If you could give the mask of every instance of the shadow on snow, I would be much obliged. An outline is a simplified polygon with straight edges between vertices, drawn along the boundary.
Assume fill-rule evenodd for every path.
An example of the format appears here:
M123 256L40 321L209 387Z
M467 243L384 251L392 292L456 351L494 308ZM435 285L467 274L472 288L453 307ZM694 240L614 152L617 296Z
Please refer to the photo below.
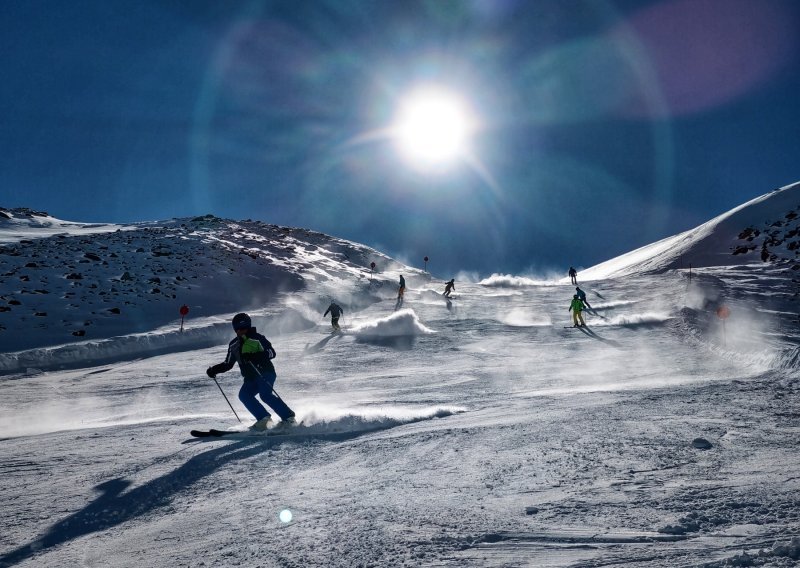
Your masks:
M176 469L139 487L126 491L133 481L122 478L111 479L96 486L100 494L81 510L56 523L41 537L0 556L0 566L5 567L20 563L34 556L86 535L110 529L169 505L176 496L187 491L191 486L221 467L234 461L246 459L265 452L286 441L276 436L275 439L238 441L195 455ZM358 437L366 432L339 433L336 439L343 440Z
M599 335L591 329L586 326L582 326L577 328L586 335L592 338L596 339L600 341L619 348L623 345L616 341L605 338Z

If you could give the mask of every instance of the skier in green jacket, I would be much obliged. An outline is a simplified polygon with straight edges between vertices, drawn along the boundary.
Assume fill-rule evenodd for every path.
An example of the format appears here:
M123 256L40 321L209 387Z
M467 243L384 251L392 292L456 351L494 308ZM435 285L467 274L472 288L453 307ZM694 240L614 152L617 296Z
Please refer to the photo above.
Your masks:
M583 302L576 293L575 294L567 311L573 311L573 327L587 326L586 325L582 315L582 312L585 306Z
M280 416L283 424L295 424L295 414L273 389L277 376L272 360L277 354L269 341L253 327L250 316L245 313L240 313L233 317L232 323L236 336L229 344L225 361L207 368L207 376L215 380L216 375L229 371L237 362L244 380L239 392L239 400L257 420L249 429L260 431L266 430L271 422L271 415L257 399L256 395L260 396L261 400Z

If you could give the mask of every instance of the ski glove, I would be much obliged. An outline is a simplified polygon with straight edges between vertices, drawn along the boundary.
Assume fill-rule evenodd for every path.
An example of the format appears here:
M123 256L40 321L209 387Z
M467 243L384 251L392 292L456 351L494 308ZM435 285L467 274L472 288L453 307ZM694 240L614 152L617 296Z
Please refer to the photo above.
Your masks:
M206 373L208 377L213 379L216 377L216 373L214 372L212 367L209 367L206 372Z

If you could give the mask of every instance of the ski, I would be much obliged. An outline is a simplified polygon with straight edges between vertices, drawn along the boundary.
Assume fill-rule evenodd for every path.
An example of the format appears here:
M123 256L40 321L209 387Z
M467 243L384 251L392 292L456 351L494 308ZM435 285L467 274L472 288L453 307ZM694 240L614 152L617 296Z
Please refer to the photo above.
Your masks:
M264 431L247 430L239 431L226 431L214 429L204 430L190 430L190 436L198 438L215 438L228 436L251 437L258 437L279 436L291 434L296 426L290 427L282 427L278 426Z
M191 430L191 436L200 438L207 437L220 437L228 435L241 434L246 433L241 431L224 431L213 429L208 430Z

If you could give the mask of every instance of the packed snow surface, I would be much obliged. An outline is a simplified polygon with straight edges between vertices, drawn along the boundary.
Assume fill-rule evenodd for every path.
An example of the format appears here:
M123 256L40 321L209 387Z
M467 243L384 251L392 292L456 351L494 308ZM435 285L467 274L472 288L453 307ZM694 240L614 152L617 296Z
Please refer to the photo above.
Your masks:
M646 270L619 278L580 281L594 310L584 312L589 327L573 328L568 307L575 288L560 280L522 276L457 283L453 298L443 298L444 281L395 262L366 247L319 234L252 223L203 219L131 226L119 231L46 236L16 222L4 253L3 299L21 301L1 314L0 393L0 501L0 566L625 566L795 566L800 558L800 408L800 333L797 274L783 256L777 260L652 273ZM246 308L276 348L277 391L295 411L300 424L275 435L244 433L252 419L236 398L241 379L235 369L216 378L242 421L237 419L204 369L222 360L230 337L229 317ZM46 289L48 316L33 316L24 289ZM345 310L338 333L322 315L333 297ZM191 438L190 429L242 430L229 438ZM175 313L184 302L192 308L181 333ZM137 284L154 276L162 280L159 295ZM408 282L403 305L396 310L399 274ZM99 314L107 304L124 307L117 320ZM78 287L62 276L75 270L84 275ZM138 274L133 281L112 282L125 271ZM135 315L141 312L155 318L148 329ZM99 259L83 263L81 244ZM70 335L83 318L85 336ZM782 202L766 218L785 214ZM80 319L65 313L73 303Z

